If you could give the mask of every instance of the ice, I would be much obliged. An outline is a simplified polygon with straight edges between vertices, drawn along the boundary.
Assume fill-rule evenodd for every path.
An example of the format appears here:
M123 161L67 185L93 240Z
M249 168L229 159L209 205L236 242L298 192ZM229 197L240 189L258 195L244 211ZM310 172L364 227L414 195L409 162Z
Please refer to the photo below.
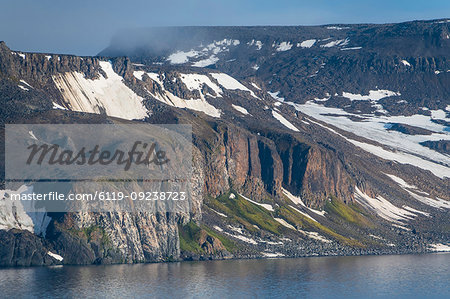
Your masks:
M286 127L294 131L298 132L299 130L291 123L279 113L273 110L272 109L272 114L274 118L275 118L282 124Z
M71 110L92 113L105 113L110 116L126 119L144 119L147 115L147 111L142 102L143 99L137 95L128 87L124 83L122 77L115 73L110 62L100 61L100 66L105 73L107 77L101 76L97 79L87 79L81 72L69 72L58 74L53 76L53 80L60 91L65 101L71 108Z
M187 63L189 60L189 58L196 57L200 54L199 53L198 51L191 50L187 52L181 51L177 51L177 52L170 55L167 59L171 64L180 64Z
M311 48L316 42L318 40L314 39L309 39L297 44L297 47L307 48Z
M245 115L249 115L249 112L243 107L236 105L232 104L232 107L236 110Z

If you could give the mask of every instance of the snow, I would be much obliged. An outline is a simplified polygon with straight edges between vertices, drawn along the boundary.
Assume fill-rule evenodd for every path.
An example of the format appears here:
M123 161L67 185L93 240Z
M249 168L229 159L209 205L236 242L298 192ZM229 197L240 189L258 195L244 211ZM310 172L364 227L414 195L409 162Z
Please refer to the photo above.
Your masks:
M23 59L27 58L26 57L25 54L21 53L18 53L19 56Z
M47 58L48 61L53 57L49 55L46 55L45 58Z
M287 51L291 49L293 45L292 44L291 42L282 42L276 46L276 51L281 52Z
M219 84L226 89L233 90L237 90L248 91L253 97L258 98L254 93L254 92L249 89L232 77L224 73L210 73L211 76L218 81Z
M261 90L260 86L259 88L257 84L256 86L256 84L252 82L251 85L256 88L256 89Z
M429 250L436 252L450 252L450 247L449 245L445 245L441 243L436 243L434 244L430 244L429 246Z
M198 90L200 94L201 92L202 94L202 88L204 84L205 84L215 92L216 96L220 97L223 91L222 90L217 84L213 83L209 77L205 75L199 74L181 74L180 77L182 81L186 86L189 90L193 91L194 90Z
M199 53L198 51L191 50L187 52L181 51L177 51L177 52L170 55L169 56L167 59L171 64L181 64L185 63L189 61L189 58L196 57L200 54Z
M267 258L273 258L284 257L285 255L281 253L277 252L273 253L269 252L261 252L262 255Z
M357 114L349 113L339 108L326 107L313 101L309 101L304 104L298 104L290 102L284 103L294 106L296 110L300 111L319 120L337 127L340 129L387 146L396 150L394 151L387 150L379 146L350 139L338 133L330 128L319 123L317 124L339 135L355 145L382 158L396 161L400 163L413 165L420 168L431 171L435 175L442 178L450 176L449 166L450 164L450 158L447 156L423 146L419 143L428 140L450 140L450 134L444 131L445 126L432 122L430 117L423 115L401 116L377 116L364 114L365 119L362 121L353 121L348 117L353 116L358 116ZM390 123L401 123L428 129L437 133L430 135L409 135L394 131L388 131L386 125ZM351 94L352 97L361 99L365 96Z
M275 118L282 124L289 129L290 129L297 132L299 131L296 127L285 118L279 113L273 110L272 109L272 114L274 118Z
M331 48L329 47L340 46L345 46L349 43L349 39L348 38L346 39L332 41L320 46L320 47Z
M342 97L348 98L352 101L377 101L384 98L394 96L399 96L402 94L399 92L395 92L388 90L381 90L377 89L379 90L370 90L368 95L355 94L348 92L343 92Z
M339 30L350 29L350 27L345 27L333 26L329 26L325 28L328 28L326 29L333 30Z
M321 216L325 216L326 212L327 211L319 211L306 206L303 202L301 198L292 194L287 190L283 188L282 187L282 191L285 196L293 202L298 205L300 205L306 208L312 212L316 214ZM300 212L313 220L316 220L309 216L308 214Z
M269 95L274 99L278 101L284 102L285 99L283 97L279 97L280 91L276 91L278 92L268 92Z
M250 244L257 245L258 243L253 239L246 237L242 235L236 235L226 232L222 232L225 234L240 240Z
M21 79L20 82L26 85L31 88L34 88L24 80Z
M18 85L18 87L25 91L29 91L29 89L21 85Z
M274 211L274 208L269 204L263 204L252 200L246 197L241 194L239 194L241 197L250 202L254 204L262 207L269 211Z
M68 109L54 102L52 102L53 106L53 109L67 110Z
M314 221L315 222L319 222L311 216L305 212L302 211L295 207L291 205L289 205L290 207L299 213L308 218Z
M236 197L234 193L230 193L229 198L231 199L235 199Z
M402 63L406 66L411 66L411 65L408 61L404 60L401 60Z
M355 185L355 193L354 193L356 201L368 209L374 211L378 215L384 219L398 224L403 224L399 221L407 221L417 216L417 215L406 209L400 208L395 206L391 203L379 195L375 199L369 196L363 192Z
M284 195L294 203L301 206L306 207L306 205L305 205L300 197L295 196L292 194L287 190L283 188L282 187L282 191Z
M252 70L253 68L256 72L259 68L259 65L256 64L252 66Z
M211 55L209 58L198 61L192 64L192 66L197 67L204 67L215 64L215 63L219 61L219 57L218 59L215 55Z
M402 179L394 175L390 174L386 174L386 175L403 188L407 188L416 189L416 186L412 185L411 185L407 183Z
M55 259L59 261L63 261L63 257L60 256L60 255L53 253L49 251L48 250L47 254Z
M306 235L310 238L326 243L331 243L332 241L327 239L319 234L320 233L314 232L309 232L300 230L300 232L304 233Z
M110 116L126 119L141 119L147 117L147 110L142 103L142 98L137 95L128 87L124 83L122 77L115 73L110 62L100 61L100 66L107 76L100 75L99 79L89 79L85 78L84 74L77 72L69 72L58 74L53 76L53 80L60 91L65 101L71 108L71 110L99 114L104 112Z
M249 112L243 107L236 105L232 104L232 107L236 110L245 115L249 115Z
M227 218L228 216L224 214L213 209L211 209L212 211L221 216Z
M341 48L342 51L353 50L358 50L363 48L359 46L357 47L353 47Z
M38 141L38 140L34 134L33 131L30 131L28 132L31 138L37 141Z
M285 219L279 218L274 218L277 222L286 227L293 230L296 230L296 228L284 220Z
M385 174L390 178L406 191L415 199L429 206L440 209L444 209L445 208L450 209L450 201L447 201L443 199L441 199L437 197L434 199L429 197L423 196L425 195L429 195L429 194L420 190L415 186L407 183L402 179L394 175L390 174Z
M309 39L311 40L306 40L302 42L297 44L297 47L307 48L311 48L316 42L318 40L314 39Z
M27 230L39 236L45 237L45 233L49 224L51 219L44 210L34 207L35 202L25 202L18 200L12 200L5 197L6 194L20 194L33 192L33 187L23 185L17 190L0 190L0 230L7 230L14 229ZM26 205L27 209L24 208L24 204ZM26 212L28 211L34 211L32 212Z
M250 46L254 46L258 49L256 50L261 50L261 49L263 45L263 43L261 41L252 39L251 41L246 44Z
M165 89L163 81L161 79L159 74L155 73L146 73L153 81L159 84L162 90L162 94L153 94L149 92L154 98L168 105L179 108L186 108L191 110L200 111L210 116L219 118L222 112L206 101L203 93L199 90L200 94L200 99L183 99L176 96L167 90ZM201 84L206 84L220 96L222 90L205 75L193 74L181 74L181 79L188 89L194 90L200 88ZM136 71L132 74L137 78L141 80L144 73L143 71Z
M214 226L212 227L218 231L223 232L223 229L217 226Z

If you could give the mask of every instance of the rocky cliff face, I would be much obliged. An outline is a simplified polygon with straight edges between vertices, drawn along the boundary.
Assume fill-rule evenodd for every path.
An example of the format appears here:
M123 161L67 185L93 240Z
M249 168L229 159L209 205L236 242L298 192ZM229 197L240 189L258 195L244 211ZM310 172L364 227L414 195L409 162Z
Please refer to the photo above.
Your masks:
M186 33L198 32L188 41L177 41L169 49L155 49L150 46L143 53L128 48L127 57L116 57L114 44L98 57L83 57L16 52L0 43L0 109L2 123L131 123L138 122L191 124L193 129L193 199L190 213L46 213L49 221L38 225L34 216L5 209L0 216L0 265L24 265L122 263L219 258L422 252L430 250L430 244L448 242L447 212L450 207L448 190L450 165L444 146L448 136L448 23L439 21L386 25L352 25L348 26L225 28L212 32L211 28L176 29Z

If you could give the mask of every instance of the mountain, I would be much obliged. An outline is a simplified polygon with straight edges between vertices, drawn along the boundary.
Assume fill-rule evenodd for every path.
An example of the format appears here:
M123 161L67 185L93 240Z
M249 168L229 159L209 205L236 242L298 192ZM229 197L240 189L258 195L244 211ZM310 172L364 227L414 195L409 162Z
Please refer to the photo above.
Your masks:
M150 262L156 261L325 255L346 255L424 252L447 249L450 238L448 215L450 207L450 166L449 27L448 19L379 25L333 25L306 27L194 27L147 29L119 33L109 47L94 57L31 53L10 50L4 43L0 43L0 110L2 123L120 123L191 124L193 129L193 174L191 183L195 192L190 213L45 213L31 215L3 200L0 218L0 265L31 265Z

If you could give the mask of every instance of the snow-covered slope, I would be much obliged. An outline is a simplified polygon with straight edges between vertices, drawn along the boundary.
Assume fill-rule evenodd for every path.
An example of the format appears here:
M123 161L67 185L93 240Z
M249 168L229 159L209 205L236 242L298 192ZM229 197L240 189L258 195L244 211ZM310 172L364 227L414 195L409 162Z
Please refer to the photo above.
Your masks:
M137 95L128 87L123 82L123 78L115 73L110 62L100 61L99 63L102 69L106 74L105 78L101 73L97 79L89 79L79 72L67 72L53 76L53 80L63 96L66 103L73 111L77 111L93 113L105 113L110 116L128 119L141 119L147 117L147 111L142 102L143 99Z

